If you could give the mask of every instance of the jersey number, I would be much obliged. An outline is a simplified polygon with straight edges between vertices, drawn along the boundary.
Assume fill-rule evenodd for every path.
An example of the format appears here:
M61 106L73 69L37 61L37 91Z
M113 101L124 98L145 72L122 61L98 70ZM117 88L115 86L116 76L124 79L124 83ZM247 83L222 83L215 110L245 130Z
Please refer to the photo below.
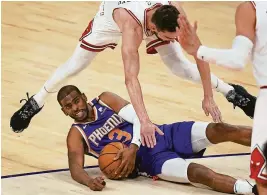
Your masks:
M124 141L121 143L124 143L131 140L132 137L131 134L125 131L123 131L119 129L115 129L111 131L108 135L108 136L110 140L114 140L114 138L117 140L121 141L124 137Z

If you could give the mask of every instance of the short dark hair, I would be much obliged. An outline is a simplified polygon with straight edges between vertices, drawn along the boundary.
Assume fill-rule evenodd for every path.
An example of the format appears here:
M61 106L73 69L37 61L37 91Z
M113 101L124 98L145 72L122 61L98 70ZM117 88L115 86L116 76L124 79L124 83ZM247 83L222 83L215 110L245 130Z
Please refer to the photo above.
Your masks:
M162 6L156 10L152 17L152 22L155 24L158 31L163 31L174 32L176 31L176 27L179 27L177 20L180 13L179 12L175 6L169 5L164 5Z
M59 91L57 95L57 100L60 105L62 104L60 103L62 99L63 99L73 91L75 91L79 94L82 94L80 91L76 86L72 85L67 85L63 87L59 90Z

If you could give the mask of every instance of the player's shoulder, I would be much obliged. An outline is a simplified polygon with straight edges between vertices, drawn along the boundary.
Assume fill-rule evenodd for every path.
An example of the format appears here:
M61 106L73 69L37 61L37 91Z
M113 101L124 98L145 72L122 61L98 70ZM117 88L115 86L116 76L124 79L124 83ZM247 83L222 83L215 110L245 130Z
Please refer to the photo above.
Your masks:
M127 28L137 28L141 26L141 25L134 14L130 10L123 8L119 8L115 10L114 9L113 16L114 20L118 25L121 28L126 25L127 25Z
M256 11L255 7L252 2L248 2L250 1L246 2L243 2L238 5L236 9L236 13L235 16L236 20L245 21L249 20L254 21L256 17Z
M67 137L67 143L74 141L74 140L82 140L81 137L82 139L82 135L81 134L75 125L72 125L69 130Z
M246 14L245 13L255 12L255 3L254 3L250 1L245 1L247 2L243 2L238 5L236 10L237 14L239 12Z
M103 98L101 99L105 98L108 98L115 95L115 94L109 91L105 91L101 93L98 97L99 99Z

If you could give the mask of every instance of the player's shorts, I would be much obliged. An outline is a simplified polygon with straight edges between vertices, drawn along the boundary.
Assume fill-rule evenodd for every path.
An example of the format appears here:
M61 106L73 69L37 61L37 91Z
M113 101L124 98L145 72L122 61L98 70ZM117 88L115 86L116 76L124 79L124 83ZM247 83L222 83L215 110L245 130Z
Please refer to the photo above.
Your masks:
M258 182L265 184L267 184L267 180L266 157L264 154L263 149L264 151L264 146L267 142L267 122L266 118L267 112L267 85L266 88L261 89L259 92L259 96L258 96L256 104L254 117L253 122L252 140L251 149L251 153L250 170L251 172L250 177L254 179Z
M180 122L166 125L158 126L164 132L163 136L156 134L157 142L156 146L154 148L140 147L137 156L137 162L139 171L141 175L152 176L156 176L162 173L162 169L165 162L174 159L177 161L178 158L181 162L177 163L179 170L175 170L175 172L184 172L187 179L187 168L190 163L185 160L189 158L202 157L206 147L211 144L208 140L206 136L206 129L209 123L203 122L197 122L191 121L189 122ZM183 164L184 165L179 168L178 166Z

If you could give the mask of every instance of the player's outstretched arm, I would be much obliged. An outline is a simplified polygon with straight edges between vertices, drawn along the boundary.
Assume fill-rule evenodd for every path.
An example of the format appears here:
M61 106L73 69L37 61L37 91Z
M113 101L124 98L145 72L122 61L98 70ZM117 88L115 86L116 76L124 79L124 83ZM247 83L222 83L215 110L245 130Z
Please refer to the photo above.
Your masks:
M133 124L133 138L131 143L136 145L136 146L140 147L141 143L140 142L140 123L136 113L132 105L128 101L117 95L111 92L103 92L99 97L100 100L109 107L116 113L120 116L126 121Z
M231 69L241 69L245 67L247 60L250 55L252 50L255 37L255 30L256 16L255 9L251 2L244 2L239 5L236 11L235 22L236 20L236 36L233 41L232 48L228 49L222 49L210 48L202 45L196 33L196 29L192 27L186 17L179 17L178 22L180 29L177 29L177 33L179 37L179 40L182 46L188 53L192 55L196 55L198 59L200 59L210 63L214 63Z
M145 142L148 147L152 147L156 144L155 131L158 131L161 135L162 133L150 120L145 108L141 87L139 82L138 77L140 66L139 56L138 49L142 41L143 37L143 32L141 24L137 21L124 9L119 9L114 11L114 20L118 25L122 33L122 57L124 65L125 78L125 82L131 101L139 119L141 124L141 132L142 142L144 146Z
M94 178L90 177L83 168L84 164L84 151L83 138L79 131L74 127L72 127L69 132L67 139L68 156L69 166L72 178L77 182L84 185L89 187L92 190L97 191L101 191L105 186L105 182L103 178L102 177L98 177Z
M130 146L119 151L117 155L114 160L121 158L122 162L115 172L116 176L115 179L118 178L122 178L126 177L132 173L135 167L136 154L141 144L140 139L140 123L138 118L133 107L128 101L117 95L113 93L109 92L103 92L99 97L100 101L105 104L125 120L133 124L133 137Z

